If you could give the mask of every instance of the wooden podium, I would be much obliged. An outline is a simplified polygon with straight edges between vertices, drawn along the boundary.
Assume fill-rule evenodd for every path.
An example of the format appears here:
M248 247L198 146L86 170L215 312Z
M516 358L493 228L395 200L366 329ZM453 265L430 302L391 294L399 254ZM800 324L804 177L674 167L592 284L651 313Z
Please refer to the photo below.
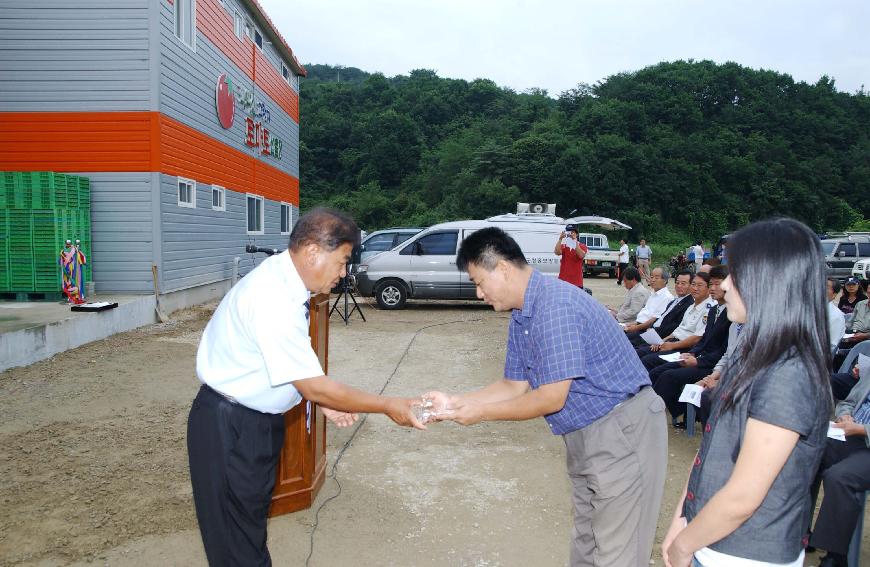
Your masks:
M285 414L285 439L278 466L276 483L269 514L275 516L289 513L310 507L325 479L326 463L326 421L320 408L315 404L310 404L310 416L307 410L309 404L304 400ZM310 299L310 334L312 346L317 354L324 372L328 373L329 294L318 294Z

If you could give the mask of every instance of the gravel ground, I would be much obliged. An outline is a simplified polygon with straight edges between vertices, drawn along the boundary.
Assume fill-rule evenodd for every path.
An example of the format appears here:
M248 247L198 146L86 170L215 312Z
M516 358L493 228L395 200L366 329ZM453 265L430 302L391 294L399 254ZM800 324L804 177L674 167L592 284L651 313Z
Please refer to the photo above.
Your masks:
M198 387L193 369L198 338L215 305L205 305L173 314L173 323L150 326L87 345L36 364L0 373L0 565L205 565L191 499L185 447L186 413ZM425 433L399 428L382 416L372 416L364 422L311 509L273 519L270 523L270 547L275 565L302 565L311 550L310 565L449 565L464 566L565 565L572 517L562 441L550 434L543 419L517 423L488 423L466 428L449 423L434 424ZM480 387L501 376L508 318L479 303L412 302L406 310L388 313L364 306L368 323L355 316L347 327L335 316L330 331L330 368L332 377L369 390L396 395L414 395L431 388L457 391ZM669 471L658 536L660 541L699 441L671 430ZM609 279L595 279L588 284L600 301L613 305L619 303L622 291ZM354 430L328 430L329 469ZM864 557L870 557L865 535Z

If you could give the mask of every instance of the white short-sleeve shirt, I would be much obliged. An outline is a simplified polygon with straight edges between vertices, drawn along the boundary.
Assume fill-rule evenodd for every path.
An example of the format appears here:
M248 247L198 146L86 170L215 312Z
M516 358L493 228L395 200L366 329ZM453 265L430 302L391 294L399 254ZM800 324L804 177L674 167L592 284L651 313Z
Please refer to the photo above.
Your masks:
M291 259L288 251L268 258L237 283L223 299L205 329L198 349L196 370L199 380L219 392L232 397L244 406L265 413L278 414L286 412L302 400L292 381L320 376L324 374L310 341L306 305L310 296Z
M706 321L704 317L708 310L706 303L702 301L701 303L691 305L686 311L680 324L673 333L672 336L678 340L683 340L693 335L698 336L703 336L706 325Z
M667 307L673 296L670 292L667 287L663 288L651 294L647 300L644 306L638 314L636 318L636 323L644 323L649 320L654 318L659 319Z
M626 244L622 244L619 250L618 261L620 263L629 263L629 248Z

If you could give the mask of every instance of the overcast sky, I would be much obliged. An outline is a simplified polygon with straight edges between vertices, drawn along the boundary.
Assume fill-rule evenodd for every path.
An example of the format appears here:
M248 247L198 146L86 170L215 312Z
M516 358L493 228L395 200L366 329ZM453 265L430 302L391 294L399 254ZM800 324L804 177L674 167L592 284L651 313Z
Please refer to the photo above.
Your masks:
M797 80L813 83L826 74L834 78L839 91L853 92L864 85L870 90L870 33L870 2L863 0L735 0L714 2L698 0L601 0L597 2L554 0L259 0L301 62L350 66L391 76L419 68L434 69L439 76L465 79L486 78L519 91L534 87L547 89L552 97L582 82L592 84L618 72L633 71L658 62L682 59L733 61L752 68L762 68L788 73Z

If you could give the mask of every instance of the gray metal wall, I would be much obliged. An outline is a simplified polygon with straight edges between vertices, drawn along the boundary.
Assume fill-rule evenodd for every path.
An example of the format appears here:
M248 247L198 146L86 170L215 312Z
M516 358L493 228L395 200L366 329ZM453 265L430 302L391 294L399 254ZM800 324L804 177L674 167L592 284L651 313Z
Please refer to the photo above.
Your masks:
M155 243L159 243L158 225L154 222L152 180L157 174L148 173L84 172L78 174L89 178L91 182L91 248L88 259L92 267L92 277L98 292L106 291L132 293L148 293L152 291L151 266L155 249Z
M94 0L45 0L25 2L18 0L0 0L0 70L4 71L0 85L0 111L11 112L40 111L99 111L148 110L150 98L148 0L115 0L111 2Z
M260 156L261 161L297 178L299 174L299 126L268 95L259 88L227 57L201 33L197 33L195 53L174 35L172 6L165 2L161 2L160 27L161 58L159 108L162 113L236 149L252 156L257 156L255 149L245 146L245 121L240 106L236 105L236 114L233 126L227 130L219 124L215 107L215 89L218 76L225 72L236 82L253 91L257 100L262 100L270 111L271 119L268 129L284 141L282 160L277 160L268 156ZM266 43L264 49L275 50ZM276 68L280 75L280 65Z
M242 272L247 271L253 264L253 260L259 261L265 256L261 254L254 257L245 253L245 245L250 243L265 247L283 249L287 247L288 235L280 235L280 202L264 200L264 235L247 235L246 194L227 190L225 211L212 210L212 185L197 183L197 208L179 207L177 203L177 176L161 175L160 207L162 231L162 291L171 291L231 278L234 260L237 256L242 258ZM294 222L298 219L299 209L293 205L292 217Z

